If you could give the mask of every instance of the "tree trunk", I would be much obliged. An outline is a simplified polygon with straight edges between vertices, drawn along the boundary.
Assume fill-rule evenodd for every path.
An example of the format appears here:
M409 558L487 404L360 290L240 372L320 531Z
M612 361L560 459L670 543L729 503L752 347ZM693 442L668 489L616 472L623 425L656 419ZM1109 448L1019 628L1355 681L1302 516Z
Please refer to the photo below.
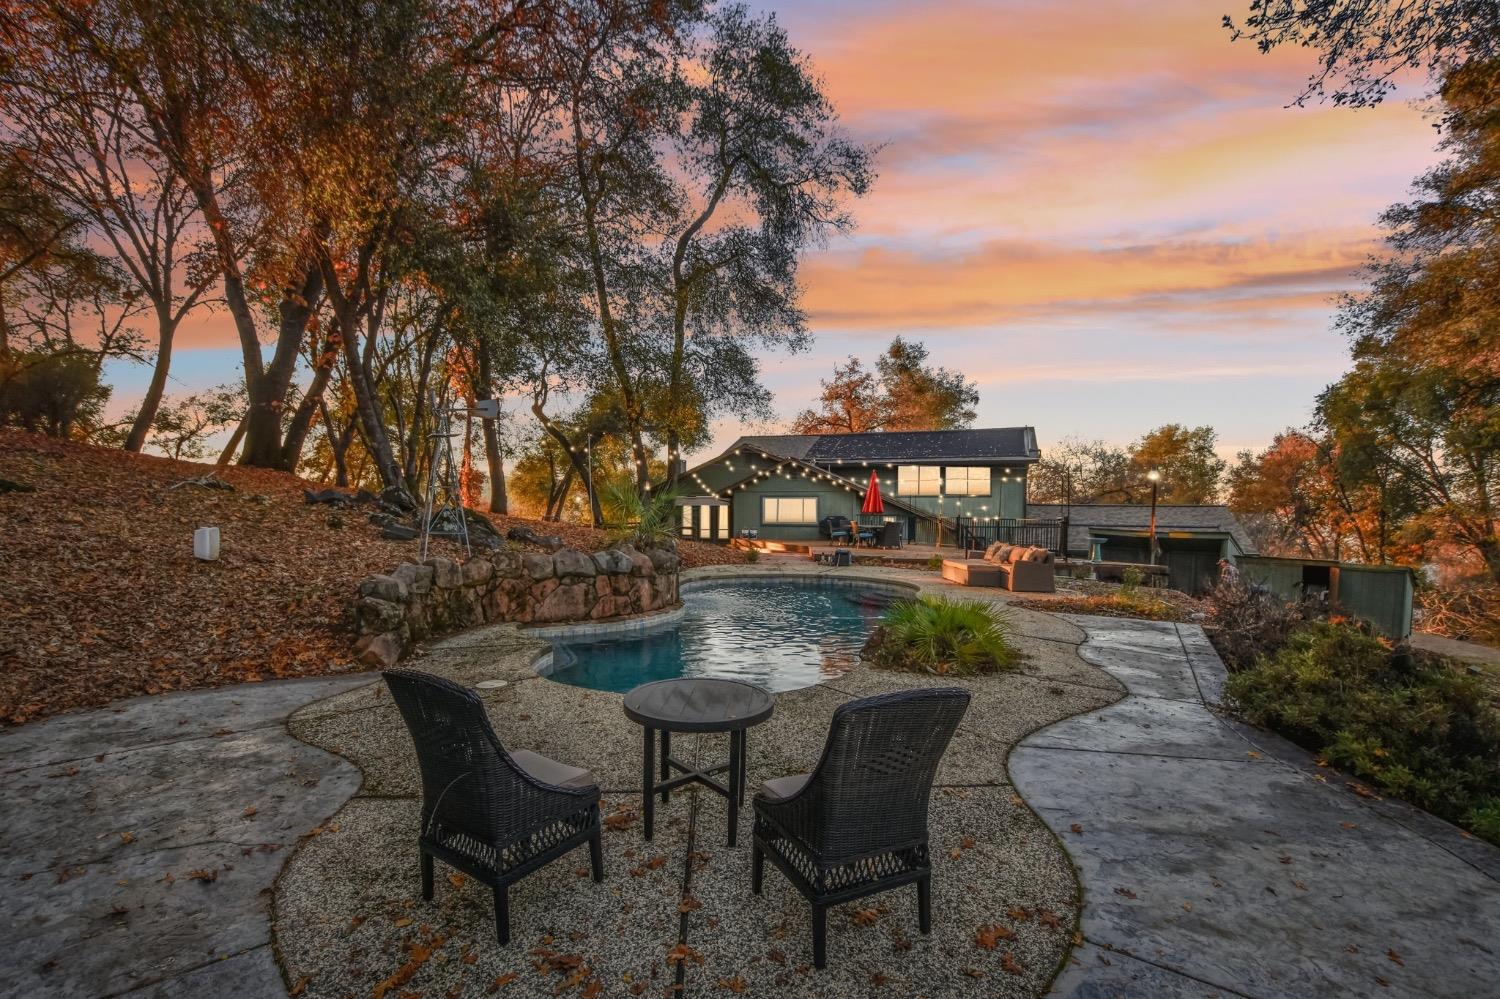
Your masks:
M158 350L151 380L123 446L126 452L140 452L144 444L164 394L171 358L175 327L170 315L162 315L158 308ZM170 302L166 307L170 311Z
M575 472L587 483L591 483L591 472L585 463L587 459L586 455L581 456L579 451L573 446L569 438L545 413L541 404L534 402L531 408L544 430L558 442L569 463L570 472ZM596 489L590 488L591 514L595 528L603 526L602 512Z
M247 422L242 418L216 462L220 465L226 465L232 462L244 436Z
M320 410L324 393L329 382L338 356L337 333L329 337L317 360L312 381L299 404L288 427L282 447L280 467L287 472L295 473L303 452L307 437Z
M483 420L482 425L490 488L489 511L503 516L508 514L508 497L506 489L504 466L496 420ZM480 342L476 347L478 373L477 382L473 387L475 398L480 401L494 398L491 382L491 363L484 343Z
M299 290L285 292L279 305L279 328L277 341L270 364L252 382L247 369L247 390L251 399L246 419L245 448L240 460L241 464L271 468L283 468L282 412L296 366L308 322L315 311L323 289L323 274L315 263L307 268Z
M549 498L548 510L544 519L555 522L560 520L565 507L567 498L571 490L576 471L575 466L570 462L564 471L563 478L555 493L554 497Z

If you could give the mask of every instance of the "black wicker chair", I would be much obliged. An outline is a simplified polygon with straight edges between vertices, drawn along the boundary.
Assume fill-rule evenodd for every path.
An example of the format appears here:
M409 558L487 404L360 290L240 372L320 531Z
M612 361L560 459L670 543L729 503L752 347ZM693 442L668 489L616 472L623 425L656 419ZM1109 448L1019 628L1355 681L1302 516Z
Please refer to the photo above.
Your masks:
M811 904L814 962L818 969L826 967L826 914L828 907L915 882L917 887L921 933L930 932L930 866L927 825L930 790L942 755L969 703L970 693L958 688L903 691L849 702L836 709L822 757L813 773L768 780L754 799L755 822L752 853L752 892L761 893L765 857L769 857Z
M588 771L565 765L524 750L507 751L495 736L478 695L457 683L417 671L395 670L382 673L415 744L424 787L419 838L423 899L432 900L434 857L493 888L497 936L501 946L509 943L508 887L587 841L594 882L603 882L600 791Z

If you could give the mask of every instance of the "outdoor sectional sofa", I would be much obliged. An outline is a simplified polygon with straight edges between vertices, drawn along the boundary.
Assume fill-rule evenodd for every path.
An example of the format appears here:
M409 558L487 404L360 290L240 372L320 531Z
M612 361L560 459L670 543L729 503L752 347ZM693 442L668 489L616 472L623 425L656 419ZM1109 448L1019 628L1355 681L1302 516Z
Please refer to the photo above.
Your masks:
M970 549L962 559L953 558L943 559L942 574L946 579L968 586L997 586L1011 591L1028 592L1055 592L1055 557L1047 549L1012 545L996 542L981 552Z

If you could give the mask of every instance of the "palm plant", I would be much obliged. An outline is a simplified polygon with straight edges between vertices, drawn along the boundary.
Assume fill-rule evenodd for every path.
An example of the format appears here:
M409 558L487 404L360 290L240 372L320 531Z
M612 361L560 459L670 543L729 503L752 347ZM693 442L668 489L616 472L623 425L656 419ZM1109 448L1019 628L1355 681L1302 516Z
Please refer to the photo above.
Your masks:
M887 609L881 621L879 650L874 658L878 665L924 671L944 675L972 675L1012 668L1018 655L1008 639L1009 626L1003 616L990 604L984 601L931 596L925 596L914 600L898 601Z
M628 481L622 479L606 483L601 491L608 509L610 522L616 525L610 536L611 544L630 544L638 548L663 547L676 536L676 491L666 490L644 496Z

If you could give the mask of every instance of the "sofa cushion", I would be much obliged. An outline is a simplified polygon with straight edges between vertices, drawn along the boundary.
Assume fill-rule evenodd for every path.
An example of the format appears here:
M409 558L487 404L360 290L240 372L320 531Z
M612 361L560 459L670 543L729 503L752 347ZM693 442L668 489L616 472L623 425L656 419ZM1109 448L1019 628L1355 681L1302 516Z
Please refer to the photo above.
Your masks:
M1009 554L1015 546L1002 542L998 542L991 546L985 557L987 561L997 564L1003 564L1007 561Z
M1044 548L1031 548L1027 557L1029 561L1046 563L1052 561L1052 553Z
M1031 549L1023 546L1015 546L1007 554L1006 562L1012 563L1024 561Z

